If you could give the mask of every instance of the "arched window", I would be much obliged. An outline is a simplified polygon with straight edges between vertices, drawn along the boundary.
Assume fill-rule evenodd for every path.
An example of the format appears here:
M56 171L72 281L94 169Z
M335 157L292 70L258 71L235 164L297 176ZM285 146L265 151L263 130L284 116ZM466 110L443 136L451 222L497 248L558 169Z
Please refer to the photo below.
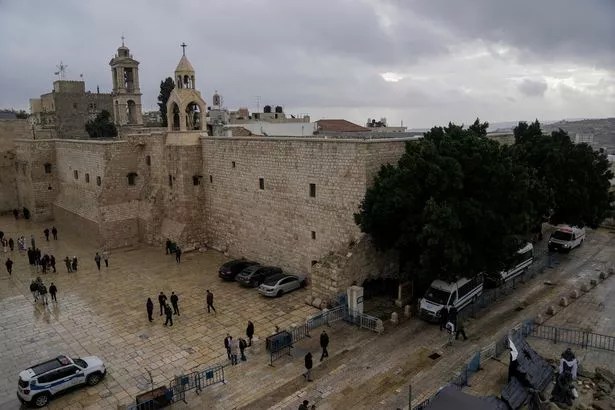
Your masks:
M46 174L50 174L52 171L52 165L49 163L45 163L44 165L44 169Z
M136 183L137 173L132 172L128 174L127 175L128 181L128 185L132 186L136 185Z
M89 173L86 173L85 176L85 182L88 183L90 182L90 178Z
M101 177L99 176L97 176L96 181L97 186L101 186Z
M136 124L137 122L137 110L135 102L132 100L128 100L127 103L127 119L129 124Z

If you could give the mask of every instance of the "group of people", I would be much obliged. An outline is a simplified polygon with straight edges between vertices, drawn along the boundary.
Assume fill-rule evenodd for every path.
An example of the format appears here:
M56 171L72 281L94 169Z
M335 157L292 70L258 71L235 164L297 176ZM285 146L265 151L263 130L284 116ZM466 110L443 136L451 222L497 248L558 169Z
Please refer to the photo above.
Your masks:
M444 306L440 311L440 332L442 329L446 329L449 335L448 344L451 345L454 337L454 341L458 339L459 335L462 335L464 340L467 340L464 323L462 319L458 317L458 309L454 306Z
M161 291L158 296L158 301L160 309L160 316L165 315L166 320L165 320L164 326L173 326L173 315L181 316L178 304L180 298L173 291L168 299L165 293ZM212 310L216 314L216 310L213 304L214 302L214 294L207 288L206 295L206 307L209 314ZM146 308L149 322L153 322L153 317L154 305L152 300L148 297L146 304Z
M313 381L312 376L313 358L311 352L307 352L304 358L304 364L306 371L303 375L305 379L309 382ZM329 339L327 332L323 330L320 336L320 344L322 351L320 359L321 363L324 358L329 357L328 351Z
M165 247L165 253L168 254L175 254L176 262L178 265L181 261L182 250L181 249L176 243L167 238L166 240Z
M224 340L224 344L227 354L228 359L231 360L231 365L237 365L239 359L242 361L247 361L245 354L245 349L252 346L252 339L254 335L254 324L250 321L248 321L246 332L247 341L243 338L234 339L228 332Z
M47 294L50 294L52 302L57 302L57 286L52 282L51 282L48 290L40 277L37 277L36 280L32 280L29 288L32 294L35 303L40 300L43 304L48 305L48 298Z

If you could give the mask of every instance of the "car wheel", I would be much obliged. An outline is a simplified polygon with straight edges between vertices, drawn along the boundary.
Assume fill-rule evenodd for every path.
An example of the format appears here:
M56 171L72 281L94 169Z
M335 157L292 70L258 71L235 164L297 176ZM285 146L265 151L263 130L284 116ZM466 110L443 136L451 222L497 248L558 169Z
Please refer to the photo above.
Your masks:
M101 380L102 378L100 374L99 373L95 373L90 375L89 375L86 380L86 383L90 386L94 386L98 384Z
M32 403L37 407L43 407L47 405L50 399L50 395L47 393L43 393L34 397Z
M279 290L276 295L278 297L282 296L284 292L282 291L284 290Z

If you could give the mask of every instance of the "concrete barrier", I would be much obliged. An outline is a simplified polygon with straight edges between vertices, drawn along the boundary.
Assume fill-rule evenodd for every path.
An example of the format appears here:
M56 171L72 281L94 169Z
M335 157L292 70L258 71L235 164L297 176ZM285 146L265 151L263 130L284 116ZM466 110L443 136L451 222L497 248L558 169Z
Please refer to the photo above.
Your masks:
M567 298L565 296L560 298L559 305L563 307L567 307L569 303Z
M548 306L548 307L546 311L546 314L552 316L556 313L555 307L552 305Z
M578 290L575 289L571 291L570 296L571 299L575 299L579 298L580 294Z

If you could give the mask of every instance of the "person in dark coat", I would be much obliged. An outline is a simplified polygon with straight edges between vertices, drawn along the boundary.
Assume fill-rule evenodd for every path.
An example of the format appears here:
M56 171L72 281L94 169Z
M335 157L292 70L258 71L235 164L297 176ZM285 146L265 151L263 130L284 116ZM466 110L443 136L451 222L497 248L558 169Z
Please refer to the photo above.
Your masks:
M214 297L213 293L209 290L207 290L206 297L207 307L208 313L210 313L210 309L214 311L215 314L216 312L216 310L214 306L213 305Z
M329 357L327 349L329 342L329 337L325 330L323 330L320 336L320 345L322 349L322 354L320 360L321 361L324 359L322 358Z
M166 327L168 323L170 325L168 326L173 326L173 322L172 318L173 314L171 307L168 303L166 303L164 309L166 317L166 320L164 324Z
M49 258L49 263L51 267L52 268L54 273L57 273L56 268L56 260L54 255L51 255Z
M449 307L445 306L444 307L440 309L440 331L441 331L445 328L446 324L449 320L448 319L448 308Z
M168 254L169 254L171 250L172 241L171 243L170 239L168 239L166 240L165 253Z
M177 245L175 252L176 258L176 262L179 264L181 261L181 256L182 252L180 247L178 246Z
M46 241L49 241L49 237L50 231L48 228L45 228L44 231L44 235L46 239Z
M97 251L95 256L96 257L94 257L97 268L100 272L101 264L101 257L99 253Z
M148 319L151 323L153 320L153 316L152 318L154 306L152 301L151 298L148 297L146 304L146 306L148 317Z
M76 272L78 267L78 260L76 256L74 256L72 260L72 270Z
M12 271L13 261L9 258L8 257L5 263L6 268L9 275L12 275Z
M160 316L164 315L163 314L167 298L165 294L161 291L158 297L158 299L160 307Z
M30 265L34 265L34 251L32 248L28 248L27 253L27 255L29 262Z
M247 359L245 355L244 351L247 346L247 342L242 338L240 338L239 341L239 346L241 358L242 361L246 361Z
M55 301L57 304L57 300L56 296L57 292L57 288L55 284L52 281L49 288L49 292L51 296L52 302Z
M173 309L173 313L179 316L180 315L178 305L178 297L173 291L170 299Z
M44 304L47 305L48 303L47 293L47 289L45 285L42 282L38 284L38 292L39 294L42 298Z
M252 344L252 340L254 333L254 324L250 321L248 321L248 323L246 331L246 335L248 339L248 346L251 346Z
M11 253L14 249L14 242L13 238L9 238L8 243Z
M453 322L451 323L456 324L458 313L458 311L456 307L454 306L450 306L448 310L448 321Z
M455 340L457 340L460 334L463 336L463 341L467 340L467 335L466 337L464 322L462 319L458 318L455 324L455 330L456 328L455 336Z
M56 240L57 240L57 234L58 232L55 226L53 226L51 231L53 236L53 239Z
M231 346L232 338L228 332L224 340L224 345L227 352L228 359L230 360L231 358Z
M72 266L70 258L67 256L64 260L67 270L68 273L71 273L72 271Z
M303 400L302 404L298 407L298 410L309 410L309 401L307 400Z
M311 375L312 368L313 366L312 355L309 351L305 356L304 359L304 363L306 370L306 371L303 375L305 379L309 382L313 381Z
M13 214L15 219L18 220L19 218L19 210L15 209L13 209Z
M30 285L29 288L34 298L34 301L37 302L38 300L38 283L33 280L32 280Z

